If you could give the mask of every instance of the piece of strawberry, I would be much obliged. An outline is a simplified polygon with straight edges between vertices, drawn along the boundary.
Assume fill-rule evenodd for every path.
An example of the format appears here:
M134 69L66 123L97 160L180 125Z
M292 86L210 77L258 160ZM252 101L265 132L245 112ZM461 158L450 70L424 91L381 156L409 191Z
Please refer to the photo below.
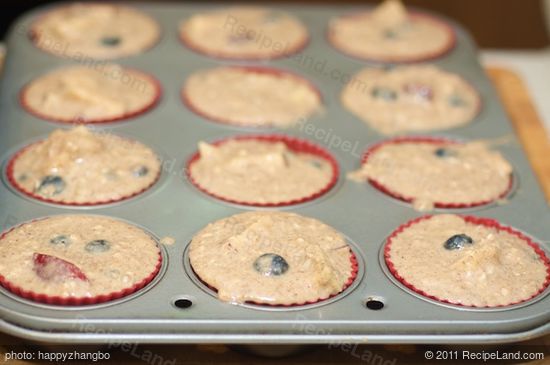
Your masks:
M429 101L433 100L433 89L429 86L424 84L416 83L409 83L404 86L404 90L405 92L414 96L422 100Z
M41 279L48 281L61 281L65 279L75 279L85 281L89 280L88 279L85 274L75 265L67 261L57 257L45 254L38 253L34 253L33 258L34 265L33 270Z

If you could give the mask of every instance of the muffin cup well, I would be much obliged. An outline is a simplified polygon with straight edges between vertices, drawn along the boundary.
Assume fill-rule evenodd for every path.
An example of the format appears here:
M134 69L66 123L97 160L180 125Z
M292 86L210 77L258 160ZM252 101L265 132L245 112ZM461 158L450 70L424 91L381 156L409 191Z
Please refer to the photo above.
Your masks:
M446 21L437 16L417 11L408 11L408 16L413 19L419 20L427 20L438 25L447 32L450 36L448 44L444 47L437 51L420 54L416 56L406 57L400 57L396 56L392 57L374 57L361 56L343 48L332 36L330 26L326 33L326 37L329 43L338 51L352 58L364 61L376 63L385 63L404 64L431 61L444 56L451 52L456 47L457 41L456 33L453 27ZM355 18L371 12L370 10L361 13L345 14L340 16L344 18Z
M332 189L337 184L339 173L338 161L325 149L307 140L284 135L274 134L269 135L244 135L231 137L213 142L213 145L218 146L228 141L233 140L239 141L246 140L255 140L263 142L273 143L282 142L293 152L310 154L321 158L328 162L332 169L332 176L330 180L323 189L304 197L287 201L275 203L265 203L245 202L223 197L201 186L192 175L191 170L191 165L200 159L200 154L198 151L193 154L186 164L185 173L189 181L198 189L204 193L219 200L240 205L258 207L280 207L305 203L321 197Z
M390 144L398 144L412 142L439 145L459 144L464 143L459 141L441 137L425 137L419 136L417 137L400 137L380 142L370 147L362 156L361 165L365 164L372 155L379 149L385 145ZM448 203L434 202L434 207L441 209L465 209L478 207L490 204L504 198L510 194L513 188L514 182L513 174L511 174L509 178L509 183L507 189L500 194L496 199L469 203ZM409 197L392 191L384 185L374 179L369 178L368 181L372 186L386 195L407 203L412 203L415 197Z
M541 247L530 238L524 234L508 226L503 225L496 220L490 218L486 218L467 215L461 215L465 222L483 226L501 231L504 231L521 239L528 245L534 249L535 253L539 256L546 267L546 279L541 288L529 298L515 302L509 303L505 305L487 306L482 306L464 305L460 303L453 302L444 298L439 298L416 287L399 274L391 259L391 246L394 238L404 231L417 223L426 220L431 219L434 215L425 215L417 218L403 224L396 229L387 239L383 250L384 256L384 260L388 269L393 276L397 280L406 287L416 293L424 297L440 302L454 305L466 308L503 308L530 301L544 292L550 285L550 261Z
M79 306L99 304L123 298L132 294L143 288L155 279L159 273L162 266L163 258L159 248L158 255L158 260L154 269L147 277L127 288L111 293L99 295L93 297L53 296L28 290L12 283L0 274L0 286L12 293L20 297L34 302L51 305L62 306ZM40 218L15 226L0 234L0 240L6 236L10 232L19 227L49 218Z
M241 70L250 73L254 73L274 76L275 77L289 76L302 83L307 85L318 97L320 106L323 105L323 98L319 89L312 82L292 71L266 66L243 66L234 65L230 66L224 66L231 69ZM184 105L195 114L210 121L226 125L250 128L259 129L265 129L274 128L273 124L261 125L251 125L245 122L239 122L211 115L196 107L191 101L188 93L184 84L181 90L181 98ZM295 121L299 123L299 119Z
M50 116L47 114L33 108L26 102L26 94L29 87L34 80L30 82L21 89L18 97L20 105L29 113L34 116L43 120L58 123L75 125L104 124L126 121L140 116L154 109L159 102L162 96L162 87L159 81L151 75L142 71L130 68L124 68L125 71L129 71L140 75L150 82L154 89L154 96L147 104L137 110L114 117L95 119L87 119L71 118L63 119Z
M351 268L350 275L340 292L336 293L325 298L319 298L315 300L305 301L301 303L283 304L278 304L260 303L252 301L248 301L241 304L247 305L251 305L259 307L274 308L294 308L298 307L311 305L318 304L336 297L340 295L350 287L355 281L357 277L359 270L359 265L357 257L350 247L350 260ZM215 293L217 293L217 288L214 287L202 280L198 274L194 270L190 264L190 266L192 273L197 279L201 283L209 289Z
M161 176L161 169L158 173L153 182L141 190L129 195L116 199L87 202L79 202L61 201L44 197L36 194L34 192L25 190L17 181L16 177L14 175L14 166L17 159L26 151L35 145L43 141L38 141L24 147L15 153L9 160L6 167L6 177L10 185L19 193L27 197L46 203L64 206L81 207L90 207L111 204L121 202L138 196L144 193L153 187L159 180Z

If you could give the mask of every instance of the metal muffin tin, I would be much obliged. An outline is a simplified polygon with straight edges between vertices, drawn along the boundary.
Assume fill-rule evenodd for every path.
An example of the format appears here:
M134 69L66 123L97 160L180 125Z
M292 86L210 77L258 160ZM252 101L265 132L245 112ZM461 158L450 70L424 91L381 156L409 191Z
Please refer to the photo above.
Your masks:
M141 54L117 60L121 64L149 72L161 82L163 89L162 101L152 110L129 121L100 125L98 129L137 139L151 146L164 157L163 177L149 192L127 201L98 207L77 208L52 205L24 198L4 183L0 186L0 222L4 229L22 222L53 214L82 213L106 215L133 222L159 237L172 236L177 242L164 248L164 265L159 277L144 290L122 300L86 307L59 307L36 304L0 290L0 331L39 342L58 343L102 343L121 340L154 343L250 343L296 344L342 342L365 343L501 343L522 340L550 333L550 297L547 291L532 301L504 309L469 309L439 303L412 295L392 279L379 255L386 237L399 225L420 215L409 206L385 196L369 185L346 181L345 173L359 168L361 153L369 146L384 139L341 106L339 96L347 78L366 66L382 67L343 55L326 41L327 24L332 17L358 10L355 6L272 6L294 13L308 26L311 38L306 48L294 57L260 62L228 62L200 55L181 45L177 32L179 22L197 12L213 9L224 4L139 4L139 8L157 20L163 29L159 44ZM353 286L333 300L302 307L278 308L227 304L218 300L191 276L185 248L195 233L212 221L251 209L218 201L203 194L186 181L183 171L186 161L194 153L198 140L213 140L240 134L263 132L288 134L308 139L330 149L340 164L341 172L339 183L326 195L314 201L284 209L320 219L346 235L355 249L359 263L359 274ZM325 102L325 112L302 125L286 130L240 128L207 121L187 109L180 99L180 89L185 79L196 70L235 63L272 66L293 71L309 79L319 88ZM458 73L473 84L482 96L484 106L473 124L441 133L425 133L463 139L510 137L511 142L497 146L515 167L516 189L506 205L495 204L459 212L494 218L532 236L548 253L550 236L550 211L495 91L479 63L475 47L469 35L459 26L450 21L457 33L458 41L455 50L433 62L444 69ZM8 54L0 91L0 154L4 164L17 149L65 125L38 119L22 109L17 94L26 83L55 68L73 63L36 48L27 36L31 21L49 8L41 8L23 16L12 28L8 43ZM364 305L372 297L384 303L383 310L371 310Z

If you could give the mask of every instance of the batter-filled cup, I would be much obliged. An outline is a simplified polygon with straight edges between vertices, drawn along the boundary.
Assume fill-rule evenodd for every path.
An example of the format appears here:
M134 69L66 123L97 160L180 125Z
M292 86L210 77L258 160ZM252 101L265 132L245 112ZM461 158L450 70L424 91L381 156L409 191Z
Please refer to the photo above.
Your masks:
M228 138L211 143L200 142L198 151L188 161L185 172L190 182L201 191L219 200L248 206L267 207L285 206L303 203L319 198L332 189L338 180L339 170L338 163L327 150L307 140L283 135L246 135Z
M550 284L550 262L546 254L538 244L524 234L493 219L470 216L448 215L444 214L417 218L400 226L390 235L385 244L384 251L385 262L392 275L406 287L421 295L438 301L467 307L482 308L504 307L529 301L545 291Z

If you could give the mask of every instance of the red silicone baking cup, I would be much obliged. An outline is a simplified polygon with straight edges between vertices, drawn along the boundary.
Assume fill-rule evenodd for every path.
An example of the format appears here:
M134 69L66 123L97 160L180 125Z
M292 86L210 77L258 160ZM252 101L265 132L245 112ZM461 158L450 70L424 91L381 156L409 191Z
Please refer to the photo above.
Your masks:
M449 34L449 43L439 51L429 52L415 56L407 57L363 57L347 50L343 49L341 45L332 37L330 25L326 34L329 42L333 47L342 53L353 58L365 61L384 63L399 63L403 64L410 63L415 63L433 60L444 56L452 51L457 44L456 33L453 27L446 21L434 15L416 11L408 11L409 17L414 20L426 20L436 24L442 29ZM344 18L355 18L363 16L372 11L363 11L365 12L343 15L340 17Z
M231 66L225 66L225 68L240 70L250 73L254 73L266 75L270 75L276 77L281 77L286 76L291 77L300 82L307 85L317 96L321 106L323 103L323 98L321 93L317 87L310 81L294 72L271 67L261 66L241 66L233 65ZM253 128L272 128L274 125L268 124L263 126L259 125L252 125L245 122L238 122L228 119L212 115L196 107L191 101L188 94L185 83L181 90L181 95L182 101L186 107L196 114L211 121L226 125L230 125Z
M382 147L388 144L419 143L440 145L444 146L445 145L459 144L464 143L449 138L437 137L419 136L417 137L399 137L377 143L368 149L363 155L361 161L362 165L366 163L371 156ZM512 173L509 178L509 183L507 189L503 192L495 199L469 203L447 203L435 202L434 204L435 208L446 209L464 209L477 207L487 205L504 198L510 194L513 188L514 179ZM411 204L415 198L409 197L393 191L381 183L373 179L369 178L368 181L374 188L391 197Z
M255 52L244 53L244 52L239 55L232 55L222 51L214 52L207 49L197 42L195 42L191 39L182 31L180 26L179 30L178 30L180 42L186 47L195 52L206 56L222 60L241 61L250 61L273 60L289 57L300 52L301 51L306 48L310 41L310 37L307 33L304 38L298 43L292 47L287 47L284 52L265 55L262 55Z
M274 308L287 308L298 307L320 303L331 299L338 296L348 289L354 282L357 277L359 269L359 265L355 254L350 248L350 260L351 268L350 275L344 285L340 292L333 294L326 298L320 298L315 300L305 301L301 303L283 304L257 303L259 302L248 301L243 304L246 304L263 307ZM217 289L201 279L199 275L195 272L191 264L191 268L196 278L204 285L216 293L218 292Z
M151 75L139 70L124 67L123 72L129 72L133 74L138 74L150 83L153 87L155 92L153 98L145 105L137 110L126 113L119 116L99 119L89 119L69 118L65 119L53 117L31 107L26 100L26 94L29 87L33 81L23 87L19 94L19 101L21 106L32 115L41 119L57 123L81 125L82 124L103 124L123 121L137 117L150 111L159 103L162 93L162 88L160 82Z
M153 271L146 277L130 287L114 292L91 297L72 297L52 296L27 290L8 281L4 276L0 274L0 285L12 293L23 298L36 302L50 305L71 306L78 306L99 304L123 298L136 292L148 285L159 274L162 264L162 255L159 249L157 263ZM49 218L40 218L19 225L11 228L0 235L0 241L12 231L27 224L28 224Z
M390 272L398 281L411 290L425 297L441 302L468 308L498 308L507 307L529 301L541 294L550 286L550 261L541 247L530 238L518 231L508 226L504 226L495 219L472 216L460 216L465 222L483 226L506 232L521 239L528 245L533 248L535 252L540 258L546 267L547 271L546 279L541 288L529 298L510 303L505 305L489 306L480 306L466 305L434 296L416 287L399 274L391 259L391 247L393 240L401 233L415 224L425 220L431 219L434 215L427 215L412 220L398 227L387 239L384 249L384 256L385 262Z
M255 140L263 142L273 143L282 142L293 152L313 155L321 158L328 162L332 169L332 177L325 187L314 193L308 196L287 201L275 203L266 203L244 202L221 196L202 187L191 174L191 165L200 159L200 152L195 152L187 162L185 172L190 182L198 189L204 193L219 200L240 205L258 207L280 207L304 203L318 198L330 191L337 184L339 173L338 161L325 149L307 140L284 135L275 134L271 135L242 135L216 141L211 144L218 146L228 141L234 140L238 141L249 140Z
M25 190L17 181L14 175L14 166L17 159L26 151L36 145L44 141L38 141L27 146L15 153L8 163L6 169L6 177L11 186L23 195L36 200L47 203L65 206L86 207L111 204L127 200L142 194L149 190L151 188L159 181L161 174L160 169L153 182L141 190L129 195L120 198L101 201L89 202L80 202L60 201L44 197L36 194L31 191Z
M100 58L88 57L98 61L111 61L118 59L139 55L151 49L159 42L161 35L161 29L158 23L153 18L131 6L126 6L118 4L111 4L106 1L92 1L84 3L82 2L79 4L88 6L101 5L108 5L117 8L124 8L139 12L143 15L145 15L157 25L159 32L155 40L149 45L138 52L119 56L114 58ZM37 25L51 13L76 5L74 4L60 5L39 15L32 23L28 32L28 37L36 48L42 51L60 58L71 58L67 55L60 57L59 53L54 51L57 47L41 48L43 47L38 46L37 42L39 38L39 33L36 29ZM87 55L83 55L87 59Z

